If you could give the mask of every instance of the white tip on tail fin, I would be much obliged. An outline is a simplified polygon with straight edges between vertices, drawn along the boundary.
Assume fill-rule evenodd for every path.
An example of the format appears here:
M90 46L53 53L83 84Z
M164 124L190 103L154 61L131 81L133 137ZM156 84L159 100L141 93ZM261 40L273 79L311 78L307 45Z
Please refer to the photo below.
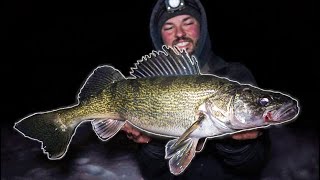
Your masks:
M29 116L21 120L14 125L14 129L15 129L26 137L37 141L42 142L42 147L43 152L47 155L49 160L57 160L63 158L67 151L70 143L77 127L72 127L66 126L62 124L57 121L59 111L55 112L51 112L43 113L41 114L37 113Z

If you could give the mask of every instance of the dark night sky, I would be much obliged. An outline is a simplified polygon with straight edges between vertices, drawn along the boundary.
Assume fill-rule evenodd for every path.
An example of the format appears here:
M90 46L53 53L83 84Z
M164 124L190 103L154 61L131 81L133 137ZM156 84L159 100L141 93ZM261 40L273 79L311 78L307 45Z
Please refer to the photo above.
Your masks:
M150 13L155 1L147 0L115 1L111 4L94 2L82 2L78 1L70 2L17 0L5 2L5 43L5 55L2 59L1 71L4 94L6 119L1 120L11 124L24 116L34 112L49 110L74 103L77 92L84 80L95 67L102 64L110 64L119 69L126 75L134 62L152 50L148 26ZM312 3L305 1L270 1L264 2L251 0L247 1L223 1L201 0L207 12L210 34L215 53L228 61L239 61L246 65L252 72L261 88L278 90L290 94L299 99L302 107L301 117L292 126L314 127L315 119L312 113L315 109L313 103L316 92L320 92L315 78L316 74L316 66L312 58L313 14Z

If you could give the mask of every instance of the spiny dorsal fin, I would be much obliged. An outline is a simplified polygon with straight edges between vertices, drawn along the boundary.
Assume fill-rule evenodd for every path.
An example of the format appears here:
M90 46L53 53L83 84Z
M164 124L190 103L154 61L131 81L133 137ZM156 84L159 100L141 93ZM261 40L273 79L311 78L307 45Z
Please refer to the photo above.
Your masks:
M134 67L131 69L130 73L133 77L138 78L150 77L159 76L168 76L187 75L200 74L200 72L196 58L194 56L190 57L186 51L187 50L181 50L176 47L174 49L165 45L162 47L163 51L153 51L149 55L143 56L141 60L138 60Z
M111 66L105 65L96 68L90 75L82 87L79 93L78 98L80 101L95 95L103 90L107 84L113 83L113 82L125 79L125 78L120 71L116 69Z

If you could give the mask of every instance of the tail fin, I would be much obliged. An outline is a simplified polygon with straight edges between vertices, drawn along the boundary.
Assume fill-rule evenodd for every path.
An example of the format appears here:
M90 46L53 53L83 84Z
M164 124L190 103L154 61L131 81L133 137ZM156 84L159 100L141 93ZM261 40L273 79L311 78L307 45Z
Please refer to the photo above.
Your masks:
M54 112L49 112L41 114L37 113L27 117L14 124L14 129L15 129L26 137L37 141L42 142L42 147L43 152L47 155L50 160L54 160L61 159L66 153L70 143L73 135L75 131L75 127L69 127L65 126L60 122L58 120L58 115L59 111L52 111Z

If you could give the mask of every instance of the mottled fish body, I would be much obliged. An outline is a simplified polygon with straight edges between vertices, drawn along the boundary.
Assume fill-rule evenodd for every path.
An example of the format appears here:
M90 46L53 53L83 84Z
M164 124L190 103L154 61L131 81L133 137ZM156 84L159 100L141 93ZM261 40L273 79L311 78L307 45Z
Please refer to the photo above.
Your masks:
M103 92L96 97L88 99L79 106L69 113L75 114L78 118L82 111L85 119L93 114L97 114L96 118L105 117L111 112L116 116L115 119L122 119L127 121L139 128L150 133L165 136L176 137L181 135L196 121L195 116L200 110L200 106L204 104L208 98L212 96L224 87L221 85L226 85L229 81L209 75L188 75L184 76L153 77L149 78L122 80L111 85L106 86ZM236 88L239 84L231 83L227 88ZM215 132L210 129L210 135L212 136L219 132ZM66 121L74 118L62 117ZM89 112L88 109L94 109ZM210 136L208 134L202 136ZM65 122L67 125L69 122Z
M155 137L168 138L165 158L169 160L170 171L176 175L181 174L190 163L196 153L203 149L205 142L198 143L200 139L211 139L224 136L243 131L259 128L263 128L291 121L297 117L299 113L298 101L290 96L282 93L269 90L264 90L248 84L241 84L235 81L209 74L201 74L194 57L190 58L186 52L172 49L164 46L162 51L154 51L137 63L131 72L132 77L126 78L117 70L110 66L101 66L95 69L82 87L78 96L76 105L45 112L41 112L30 115L22 119L15 124L14 128L28 138L42 142L42 148L50 160L61 159L65 154L78 126L85 121L91 121L93 129L101 140L110 140L122 127L127 122L131 124L143 132Z

